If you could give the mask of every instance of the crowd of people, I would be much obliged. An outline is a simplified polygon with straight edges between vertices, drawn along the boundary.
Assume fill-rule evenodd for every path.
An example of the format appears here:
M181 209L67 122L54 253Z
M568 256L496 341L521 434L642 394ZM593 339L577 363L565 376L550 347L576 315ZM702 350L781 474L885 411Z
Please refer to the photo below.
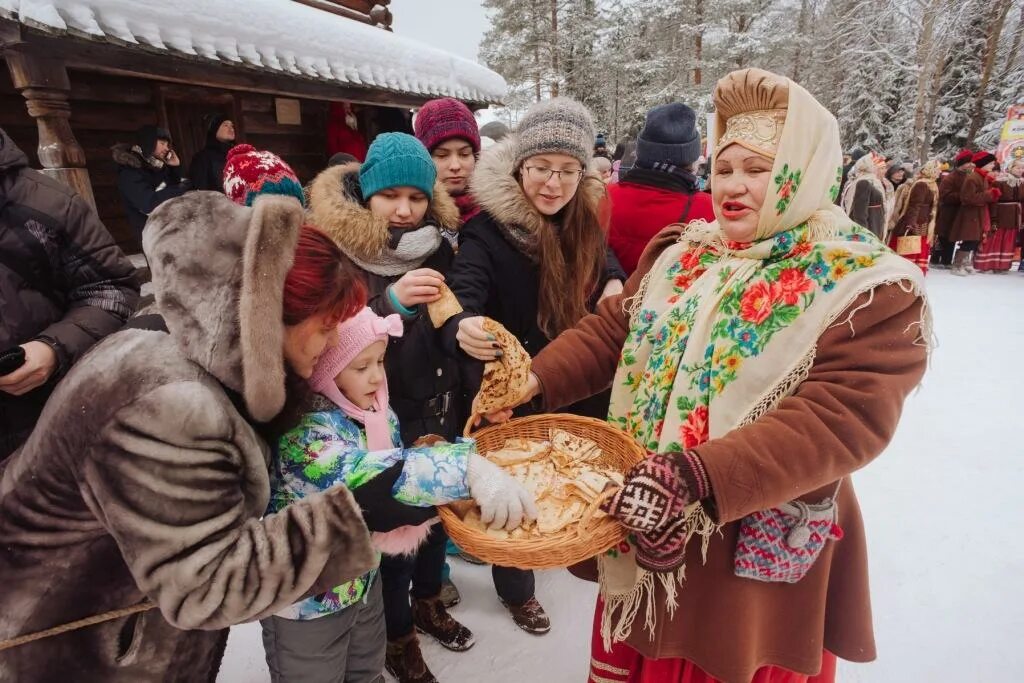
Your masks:
M1004 169L1000 169L992 152L963 149L949 163L938 159L928 160L915 170L910 164L893 163L877 153L858 151L849 157L843 171L847 174L841 204L852 219L888 242L889 246L927 271L928 266L951 270L954 274L963 276L977 272L1005 273L1011 270L1014 261L1020 261L1019 250L1024 232L1024 195L1020 189L1024 179L1024 158L1008 158Z
M3 445L0 467L0 681L215 680L230 625L259 619L272 681L377 681L386 669L402 683L436 682L419 644L421 633L453 651L469 650L475 635L449 611L461 598L447 557L468 554L450 546L435 507L474 499L486 524L511 530L537 515L531 494L461 434L485 364L505 353L483 321L499 322L533 358L520 404L487 416L491 422L556 410L606 419L650 452L602 508L631 532L626 542L569 570L600 585L592 632L591 682L834 682L837 658L865 662L874 657L864 531L850 474L881 454L897 427L904 399L925 372L931 332L921 262L933 231L942 237L938 164L888 174L900 186L889 214L876 157L857 161L840 209L843 164L837 120L797 83L755 68L726 75L715 87L714 158L704 161L694 110L680 102L649 110L627 164L594 162L604 145L585 106L564 97L536 103L511 131L478 126L472 112L457 99L435 99L418 110L413 133L378 134L361 158L336 158L305 187L280 156L236 142L230 120L211 118L208 143L184 183L167 132L145 128L134 145L118 148L119 185L149 262L155 299L140 310L133 269L81 197L34 171L6 136L0 137L0 276L5 312L0 329L13 369L0 369ZM540 637L551 628L531 570L494 566L496 602L522 630ZM464 309L435 327L425 307L440 298L446 284ZM961 206L988 209L959 166ZM860 185L868 163L883 192L880 199ZM710 169L709 193L699 189L701 163ZM971 239L951 230L964 255ZM913 255L900 244L923 235Z

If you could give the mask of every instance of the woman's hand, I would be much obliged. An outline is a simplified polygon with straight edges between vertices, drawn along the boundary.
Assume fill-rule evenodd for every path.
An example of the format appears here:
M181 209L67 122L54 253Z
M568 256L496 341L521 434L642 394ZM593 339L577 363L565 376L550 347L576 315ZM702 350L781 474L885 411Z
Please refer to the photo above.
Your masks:
M456 338L460 346L465 353L473 358L486 362L494 360L502 356L501 346L497 343L495 336L487 332L483 327L484 316L466 317L459 321L459 326Z
M528 377L523 394L516 405L495 412L484 414L482 417L492 424L497 424L509 421L513 415L513 409L518 406L529 402L542 392L539 380L535 374L531 372ZM475 428L479 423L479 419L473 426Z
M444 282L444 276L436 270L424 268L409 271L391 286L395 296L401 305L410 309L422 303L432 303L440 298L440 287Z
M599 300L622 293L624 289L623 281L616 279L608 281L603 289Z

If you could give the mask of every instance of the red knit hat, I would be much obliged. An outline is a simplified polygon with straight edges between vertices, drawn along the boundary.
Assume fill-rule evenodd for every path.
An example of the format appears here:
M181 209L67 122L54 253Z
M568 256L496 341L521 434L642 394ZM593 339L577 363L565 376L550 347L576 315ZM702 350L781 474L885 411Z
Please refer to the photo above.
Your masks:
M973 153L968 149L962 149L956 156L954 160L954 167L959 167L967 163L971 162L973 157Z
M466 139L476 154L480 149L480 136L477 123L473 114L465 104L453 98L442 98L429 101L420 109L415 118L414 129L415 136L431 153L435 147L449 139L455 138Z
M304 205L304 196L301 184L292 168L273 152L256 150L252 145L240 144L229 150L223 174L223 186L226 195L236 203L250 207L259 194L277 194L295 197Z
M982 150L974 154L971 160L975 165L976 167L980 168L996 160L996 158L992 153Z

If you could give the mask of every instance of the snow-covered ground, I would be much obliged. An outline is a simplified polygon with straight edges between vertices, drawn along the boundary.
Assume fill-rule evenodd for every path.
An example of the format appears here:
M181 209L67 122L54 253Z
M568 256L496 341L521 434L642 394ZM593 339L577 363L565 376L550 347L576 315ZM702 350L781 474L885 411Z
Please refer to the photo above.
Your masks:
M939 343L922 388L908 400L901 426L890 448L874 463L855 476L869 536L873 604L879 660L869 665L841 665L839 679L844 683L1007 683L1024 678L1024 546L1016 536L1016 524L1024 515L1024 274L980 275L960 279L940 270L927 277ZM514 626L495 598L488 569L453 560L453 574L464 600L452 612L476 633L477 645L466 653L449 653L431 641L424 646L428 664L443 683L471 681L546 683L583 683L586 679L594 586L577 580L562 570L538 574L538 596L552 617L552 632L540 638L523 633ZM262 683L268 680L258 624L233 628L220 679L221 683Z

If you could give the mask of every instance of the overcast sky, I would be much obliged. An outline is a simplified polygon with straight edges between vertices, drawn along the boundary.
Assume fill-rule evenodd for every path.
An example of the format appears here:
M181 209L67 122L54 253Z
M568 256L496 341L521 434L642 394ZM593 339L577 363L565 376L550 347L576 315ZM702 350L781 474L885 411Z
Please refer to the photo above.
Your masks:
M489 24L480 0L392 0L390 7L394 18L392 27L395 33L476 61L479 43Z

